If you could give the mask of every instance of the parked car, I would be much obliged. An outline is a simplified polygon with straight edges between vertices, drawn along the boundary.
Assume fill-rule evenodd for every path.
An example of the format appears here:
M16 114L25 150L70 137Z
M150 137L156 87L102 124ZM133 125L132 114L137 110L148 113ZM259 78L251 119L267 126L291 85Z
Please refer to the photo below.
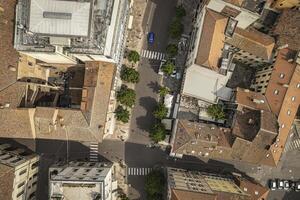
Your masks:
M284 190L290 190L291 188L291 186L290 181L286 180L284 182Z
M277 188L281 190L284 189L284 181L283 180L279 180L278 178L277 183Z
M300 181L296 181L298 182L295 182L295 188L294 186L295 191L299 192L300 190Z
M148 43L150 44L154 44L155 35L154 32L149 32L148 35Z
M270 180L269 183L269 188L272 190L276 190L277 188L277 184L276 180Z

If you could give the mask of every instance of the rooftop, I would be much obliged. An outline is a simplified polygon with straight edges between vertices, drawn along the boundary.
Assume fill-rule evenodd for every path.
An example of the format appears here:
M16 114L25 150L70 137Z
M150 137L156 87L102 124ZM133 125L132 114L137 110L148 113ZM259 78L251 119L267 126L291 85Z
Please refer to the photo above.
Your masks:
M296 54L291 50L286 48L284 49L279 50L275 61L274 66L266 91L265 95L267 99L271 109L276 115L279 115L280 110L282 105L291 80L294 73L296 67L296 63L294 62L295 56Z
M300 50L300 39L299 41L300 35L300 13L298 10L288 9L284 9L281 14L273 31L273 33L277 38L277 44L278 46L282 46L287 44L289 49L296 50L296 51Z
M232 93L232 89L226 87L227 82L230 76L230 73L227 74L227 76L222 75L216 72L211 70L194 64L187 68L185 77L183 85L183 89L182 94L188 96L189 96L209 102L216 103L218 99L229 100Z
M247 89L237 88L236 90L235 101L237 104L243 106L241 107L245 107L257 110L261 110L270 111L270 107L267 100L265 96L259 93L251 91Z
M228 17L224 16L219 13L209 9L206 9L201 36L198 47L197 56L195 62L196 64L215 70L219 68L219 64L222 53L222 50L224 46L225 34L225 30L227 25Z
M266 1L264 0L233 0L222 0L224 1L231 4L235 5L235 6L243 8L256 13L260 14L262 11L264 7Z
M273 38L254 29L245 30L237 27L234 33L232 38L227 38L224 43L227 43L242 50L262 58L267 61L271 60L272 55L273 47L274 49L275 42Z
M67 68L67 73L63 73L53 77L48 77L48 81L42 79L44 83L36 82L35 79L28 82L17 82L4 90L0 91L0 97L2 107L0 116L2 122L0 126L1 133L1 137L32 138L59 139L64 140L66 139L84 141L93 141L91 140L101 141L103 137L107 111L110 103L110 96L112 84L115 72L115 64L103 62L94 61L92 62L87 62L85 66L74 66ZM15 125L20 123L22 121L21 125ZM72 78L65 78L70 76Z
M203 149L213 148L217 146L230 147L232 142L230 135L230 129L222 128L217 126L213 124L202 123L198 122L193 122L186 120L179 120L173 146L171 151L186 151L192 153L196 155L200 152L204 152Z
M91 14L91 2L62 1L52 0L31 0L30 3L29 29L30 32L49 35L56 35L61 36L65 35L72 36L83 36L87 37L89 33L89 26Z
M91 0L82 0L84 1L74 0L63 1L57 0L19 0L16 9L16 26L14 42L15 48L20 51L43 52L55 52L55 45L62 47L68 47L67 51L71 53L80 53L104 55L104 52L108 41L107 37L113 38L115 33L111 32L111 36L108 36L108 32L116 29L114 27L116 18L112 19L113 11L113 0L95 0L93 5Z
M167 168L168 181L168 185L170 189L171 197L172 200L198 199L217 200L233 200L231 199L240 200L259 200L259 197L264 197L268 194L268 189L257 183L251 180L241 176L241 177L230 174L213 173L209 173L176 168ZM245 187L249 187L249 191L244 189ZM251 194L256 192L256 194Z

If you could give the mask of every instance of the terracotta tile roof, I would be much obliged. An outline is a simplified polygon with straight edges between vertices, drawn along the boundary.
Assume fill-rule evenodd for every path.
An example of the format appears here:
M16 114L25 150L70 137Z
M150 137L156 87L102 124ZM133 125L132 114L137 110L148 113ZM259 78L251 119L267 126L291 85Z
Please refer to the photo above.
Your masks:
M300 104L300 65L297 65L293 75L289 84L289 86L283 101L285 103L281 105L281 109L278 116L278 122L280 127L279 129L279 133L277 139L277 140L271 147L270 152L272 156L269 157L269 159L274 159L275 163L277 164L280 158L282 153L292 125L294 121L296 114ZM295 97L294 101L291 99Z
M15 176L14 171L14 169L6 165L2 164L0 164L0 199L5 200L7 200L12 199L13 185Z
M258 110L263 110L270 111L270 108L268 104L267 100L265 96L259 93L251 91L247 89L237 88L236 93L236 98L235 102L243 107L245 107Z
M300 13L298 10L286 9L285 8L282 13L278 20L277 24L274 29L273 32L277 37L277 45L281 46L284 45L288 44L288 48L295 50L300 50Z
M236 6L241 7L244 1L245 0L222 0L225 2L232 4Z
M235 177L237 181L237 185L248 194L251 195L251 200L258 200L267 199L268 193L269 193L269 189L265 187L264 187L258 183L249 180L243 177L241 177L235 176Z
M16 83L12 84L9 86L0 91L0 105L4 105L7 103L8 103L10 108L17 108L21 102L26 90L26 83L20 82L14 82Z
M5 108L0 110L0 122L1 120L0 127L0 137L9 138L30 138L28 139L34 138L34 136L33 129L31 125L30 114L34 110L32 109L9 109Z
M0 61L1 65L0 70L0 90L1 90L16 82L17 75L17 70L18 54L16 50L14 49L13 44L14 32L15 12L16 0L13 0L9 1L9 3L5 0L0 0L0 3L5 11L2 14L0 11L0 27L1 25L0 32ZM13 66L16 70L16 71L12 71L8 69Z
M216 12L209 9L206 9L206 13L204 19L201 36L200 41L198 47L197 57L196 58L195 63L211 69L217 69L218 67L219 59L221 56L225 38L224 32L227 24L228 18L228 17L222 15Z
M290 50L286 48L284 49L279 50L274 66L266 91L265 95L272 111L274 113L278 116L286 94L290 82L296 67L296 63L294 62L288 62L290 53L291 55L294 52Z
M232 38L227 38L225 42L238 48L254 55L262 58L268 61L271 59L273 49L275 44L273 38L254 29L245 30L237 27L234 33Z
M58 108L52 107L22 108L16 109L17 103L8 108L0 109L0 118L1 122L0 129L1 137L24 138L32 138L55 139L64 140L66 139L78 141L102 141L104 130L112 85L116 68L114 63L90 62L87 65L87 70L90 68L97 68L96 73L86 73L86 77L90 82L93 77L94 79L93 84L87 84L83 87L90 89L88 95L90 95L88 99L83 94L83 100L87 102L88 104L87 110ZM17 100L18 103L20 102L20 98L24 92L25 84L20 82L17 82L6 89L0 92L0 103L10 100ZM86 112L90 113L88 118Z

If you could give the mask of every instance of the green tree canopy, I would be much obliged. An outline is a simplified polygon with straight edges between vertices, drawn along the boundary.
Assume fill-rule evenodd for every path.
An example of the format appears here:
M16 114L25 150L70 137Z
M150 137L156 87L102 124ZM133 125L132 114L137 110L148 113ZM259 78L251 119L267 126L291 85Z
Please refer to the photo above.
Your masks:
M125 108L124 108L120 105L116 108L115 112L116 118L119 121L124 122L122 123L127 123L129 120L129 111Z
M164 73L168 75L171 75L175 69L175 66L171 60L167 60L162 66L162 68L161 68Z
M157 143L157 142L162 141L165 139L166 135L166 130L164 124L163 124L159 122L160 123L155 124L151 131L150 130L150 135L149 135L152 140Z
M137 63L140 59L140 56L138 52L133 50L129 52L128 56L128 60L131 62Z
M166 49L167 54L171 57L175 57L176 56L178 52L178 48L176 44L169 44Z
M145 185L145 189L147 196L147 200L163 200L164 189L165 183L165 179L164 175L161 171L155 170L151 171L146 177Z
M162 119L166 117L168 112L168 110L163 103L159 103L153 113L153 114L155 117L156 118L161 120Z
M123 65L122 68L120 76L122 80L127 82L136 83L139 81L139 71L138 73L135 69L125 66L127 65Z
M159 92L160 96L164 97L165 96L170 92L169 88L165 87L160 87Z
M207 107L207 111L208 115L215 119L216 120L226 119L225 118L225 114L221 105L214 104L212 105L211 105Z
M117 93L117 101L124 105L128 107L132 107L135 103L136 94L134 90L129 88L125 85L122 85L120 90Z
M180 19L176 18L171 22L169 29L169 32L172 39L176 39L180 38L181 34L182 34L184 29L184 25L182 24Z
M179 6L177 6L176 9L176 17L180 19L185 16L186 16L186 12L184 7L181 5Z

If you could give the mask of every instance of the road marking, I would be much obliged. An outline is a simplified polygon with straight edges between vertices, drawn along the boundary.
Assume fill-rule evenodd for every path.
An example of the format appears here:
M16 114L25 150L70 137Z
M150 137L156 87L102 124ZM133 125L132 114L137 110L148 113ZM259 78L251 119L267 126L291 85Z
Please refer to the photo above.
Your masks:
M128 168L128 175L135 176L144 176L148 174L152 171L152 168Z
M142 57L155 60L162 60L165 56L165 54L160 52L147 50L142 50L141 54L141 58Z

